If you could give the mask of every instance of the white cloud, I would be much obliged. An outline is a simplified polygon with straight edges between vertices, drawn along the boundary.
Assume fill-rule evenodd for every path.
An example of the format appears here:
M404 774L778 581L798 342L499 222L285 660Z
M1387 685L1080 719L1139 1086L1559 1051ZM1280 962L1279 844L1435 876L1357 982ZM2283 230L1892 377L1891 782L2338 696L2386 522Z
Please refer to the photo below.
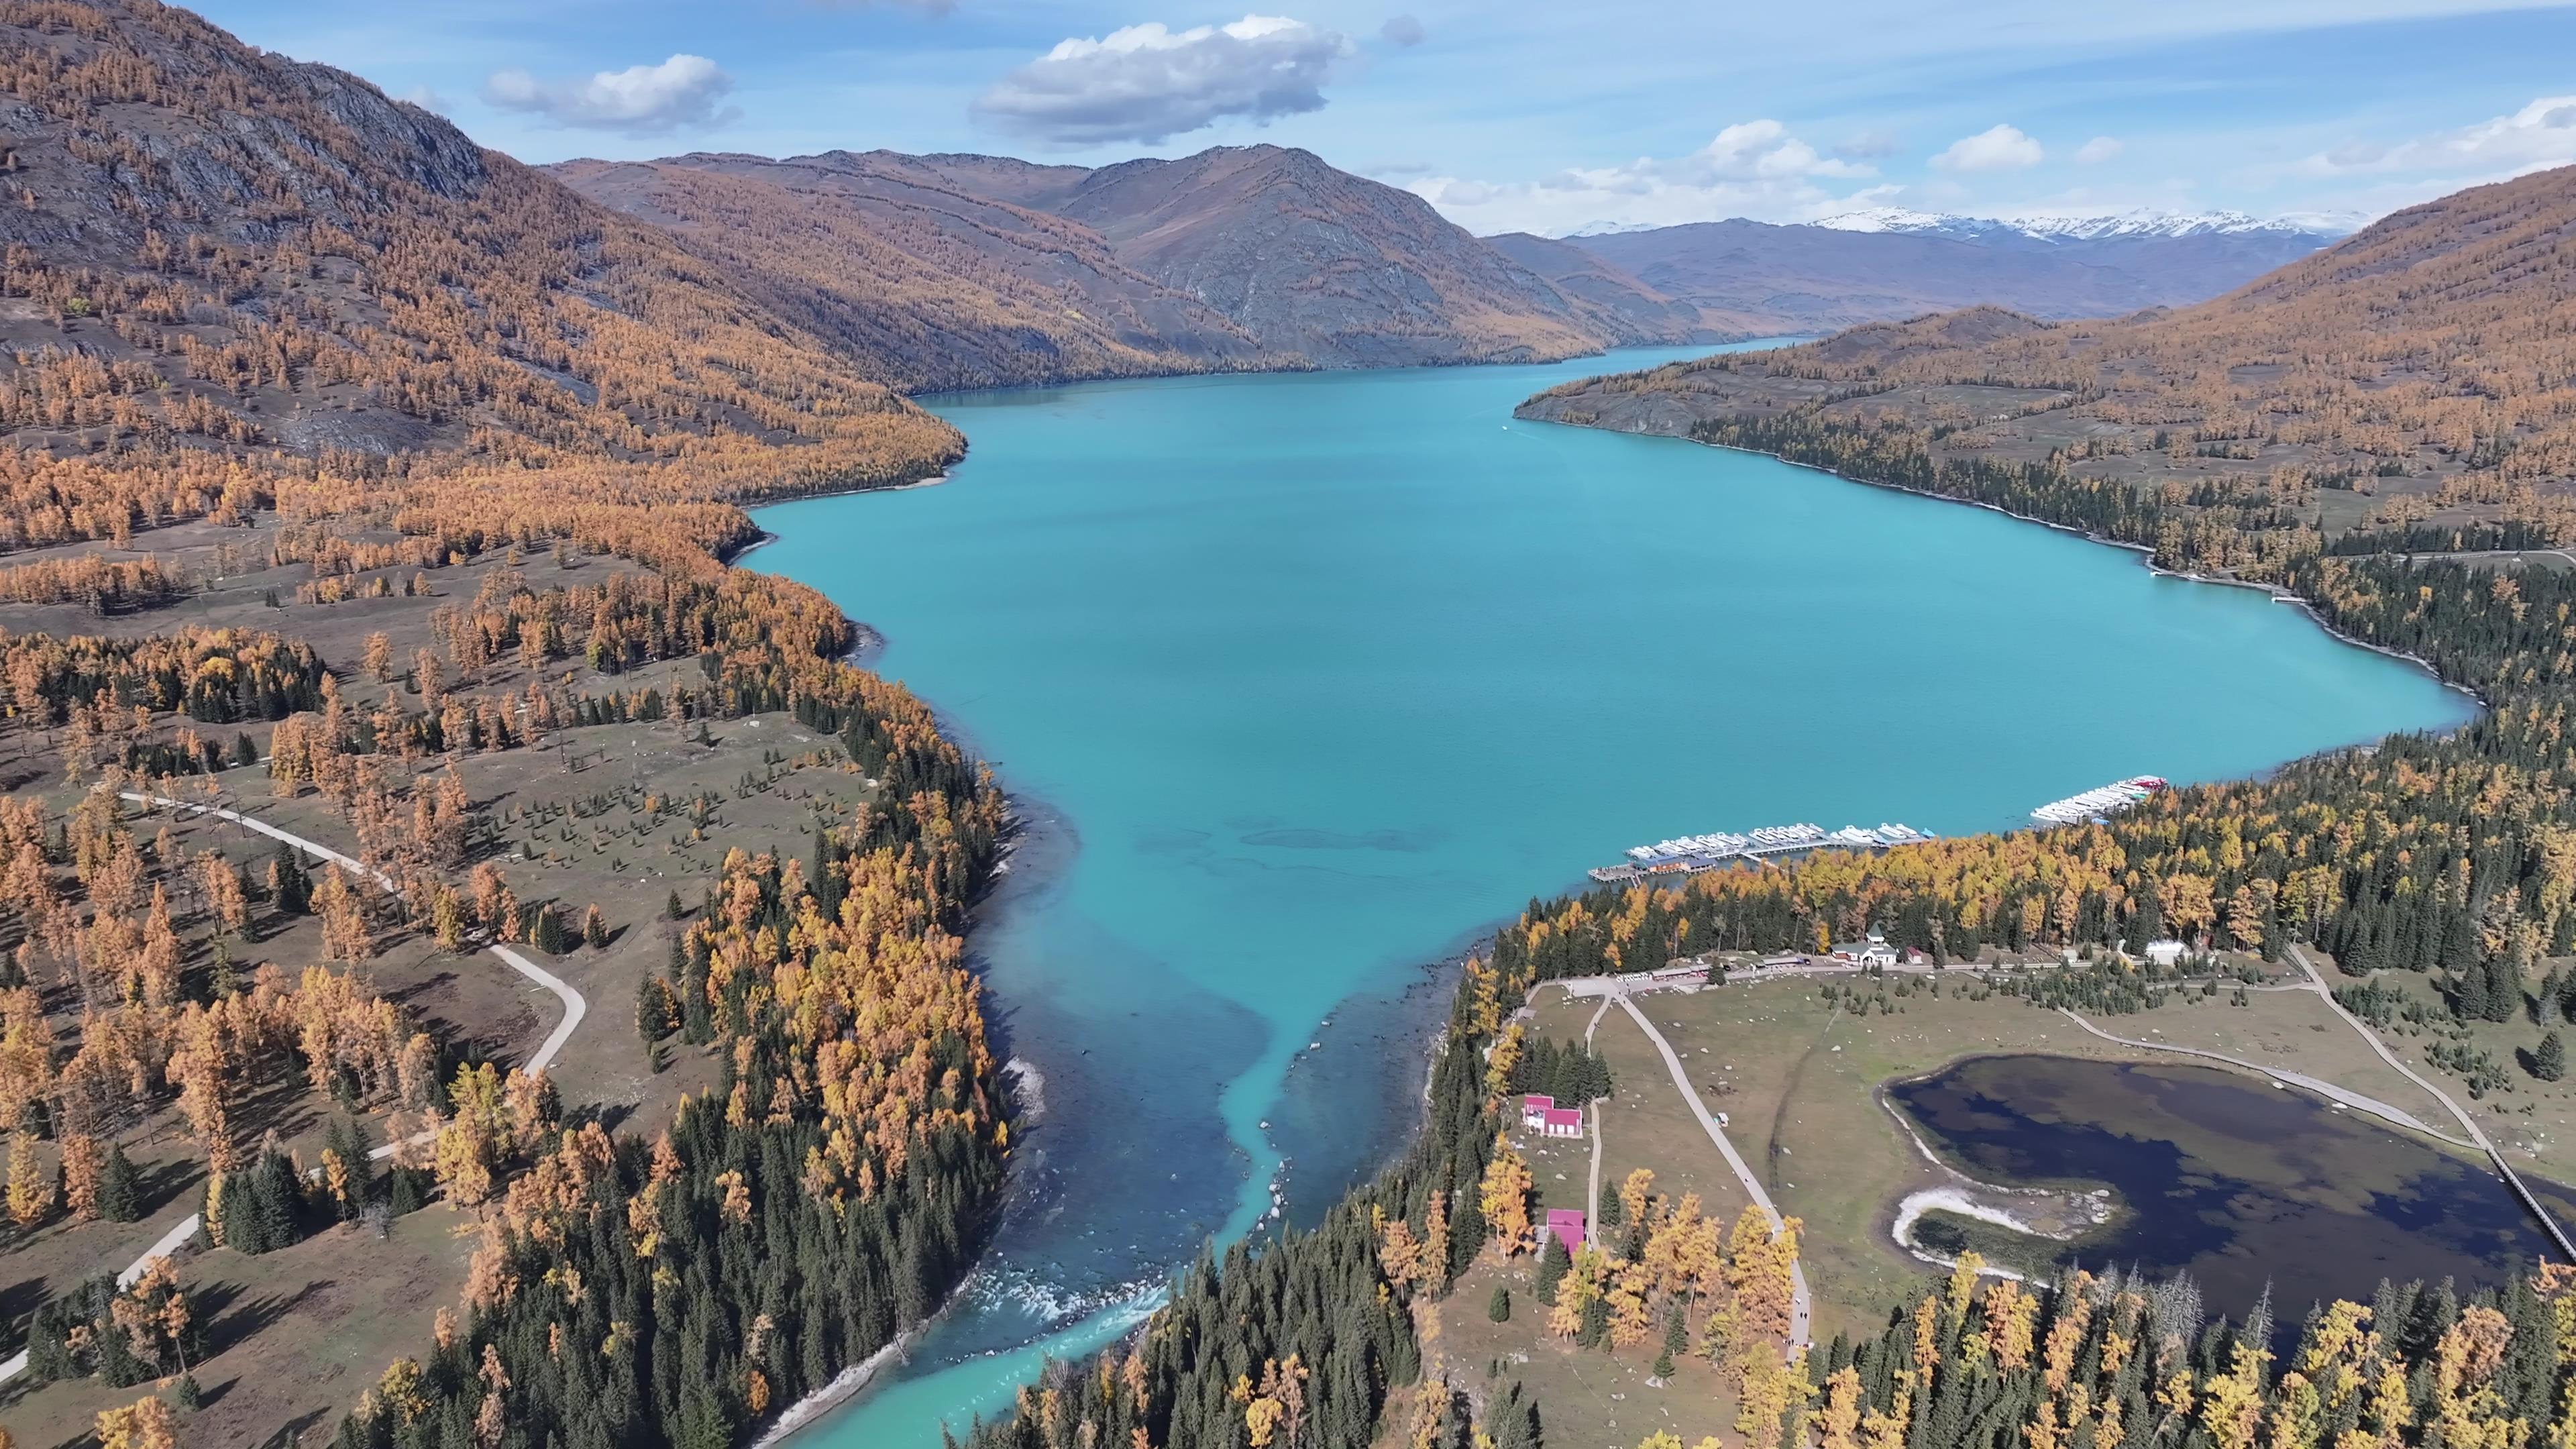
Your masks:
M1452 219L1483 235L1506 230L1557 232L1596 222L1667 225L1749 215L1765 219L1806 219L1855 205L1853 196L1836 196L1825 183L1874 177L1876 171L1864 163L1822 155L1775 120L1761 119L1727 126L1702 148L1678 158L1645 157L1617 165L1566 170L1533 182L1493 183L1451 176L1426 178L1410 187Z
M397 98L402 101L445 117L450 112L451 102L439 92L424 84L414 87Z
M1381 38L1400 47L1409 47L1420 44L1426 37L1427 32L1422 22L1412 14L1399 14L1388 19L1381 28Z
M1957 140L1932 158L1930 164L1936 169L1965 173L2027 168L2039 164L2045 156L2039 143L2013 126L1999 123L1986 131Z
M1555 189L1644 194L1661 187L1706 188L1728 183L1767 181L1810 176L1863 177L1875 174L1866 164L1821 156L1812 146L1793 136L1777 120L1761 119L1727 126L1701 149L1675 159L1643 158L1613 167L1571 169L1538 184Z
M2309 158L2302 169L2314 174L2342 176L2357 173L2448 172L2468 180L2512 175L2576 161L2576 96L2537 98L2514 113L2453 130L2424 135L2393 144L2355 141Z
M2089 165L2105 163L2117 158L2124 149L2124 142L2109 136L2097 136L2088 141L2075 152L2074 158L2078 163Z
M663 134L682 127L703 128L724 124L739 117L740 109L719 104L733 87L732 77L708 58L677 53L660 64L555 81L541 81L522 69L496 71L484 84L484 100L497 107L537 115L561 125L644 136Z
M1249 15L1235 23L1173 31L1157 21L1130 26L1096 39L1067 38L1041 58L1012 72L973 102L973 113L1008 130L1052 144L1074 146L1121 142L1150 144L1236 116L1260 122L1321 109L1326 102L1321 89L1358 50L1349 36L1292 19Z

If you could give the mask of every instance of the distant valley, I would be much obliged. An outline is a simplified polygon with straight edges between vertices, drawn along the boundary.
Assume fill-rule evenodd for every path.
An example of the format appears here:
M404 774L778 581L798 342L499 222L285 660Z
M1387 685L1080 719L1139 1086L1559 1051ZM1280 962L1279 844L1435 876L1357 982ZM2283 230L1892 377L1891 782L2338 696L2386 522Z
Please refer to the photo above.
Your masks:
M570 162L547 169L585 196L666 228L819 330L842 334L890 386L936 388L1120 375L1253 368L1370 367L1561 359L1637 342L1690 340L1695 325L1686 317L1652 329L1567 294L1437 214L1420 197L1336 170L1305 151L1258 145L1086 170L985 156L834 152L785 160L703 153L644 163Z
M665 230L895 389L916 390L1179 372L1553 361L1623 346L1685 344L1826 331L1984 303L2047 319L2102 317L2208 300L2332 242L2330 229L2236 218L2103 218L2044 227L1886 211L1791 227L1741 219L1554 239L1521 233L1475 238L1411 193L1336 169L1305 150L1261 145L1086 169L978 155L839 151L785 159L703 152L644 162L571 161L543 169L584 196Z

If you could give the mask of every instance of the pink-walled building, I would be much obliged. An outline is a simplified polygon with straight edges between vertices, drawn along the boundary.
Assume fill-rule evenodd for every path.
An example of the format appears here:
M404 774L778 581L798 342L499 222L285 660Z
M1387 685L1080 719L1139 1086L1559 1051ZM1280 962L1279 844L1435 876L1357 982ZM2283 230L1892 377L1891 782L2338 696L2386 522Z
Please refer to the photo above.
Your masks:
M1586 1215L1582 1211L1566 1209L1552 1209L1547 1212L1539 1246L1542 1252L1550 1241L1562 1243L1570 1254L1580 1249L1586 1241Z

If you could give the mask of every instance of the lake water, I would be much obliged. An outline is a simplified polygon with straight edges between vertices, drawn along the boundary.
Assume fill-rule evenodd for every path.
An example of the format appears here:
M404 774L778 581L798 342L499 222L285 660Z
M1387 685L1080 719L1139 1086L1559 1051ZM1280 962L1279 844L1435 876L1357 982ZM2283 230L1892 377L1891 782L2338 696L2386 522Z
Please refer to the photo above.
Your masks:
M1124 1328L1204 1239L1255 1230L1283 1182L1293 1217L1367 1172L1409 1122L1423 1072L1414 1025L1445 1002L1422 968L1633 843L1800 820L1965 832L2016 825L2037 804L2138 772L2189 781L2248 774L2319 749L2466 719L2468 704L2410 667L2339 643L2259 593L2153 577L2133 554L1973 509L1689 444L1513 421L1517 401L1560 380L1692 354L1658 350L1560 365L1133 381L931 399L970 439L971 455L944 486L783 504L759 515L779 540L751 562L817 586L889 641L877 667L918 690L990 758L1042 827L973 941L1008 1048L1042 1072L1045 1110L1021 1143L1014 1200L985 1267L899 1375L803 1439L833 1449L936 1445L937 1426L1004 1403L1045 1352L1077 1353Z
M2210 1312L2241 1317L2270 1283L2279 1325L2293 1333L2309 1305L2341 1296L2367 1302L2379 1280L2459 1278L2462 1287L2500 1281L2514 1265L2536 1262L2550 1245L2518 1201L2484 1163L2456 1157L2295 1092L2213 1067L2139 1066L2039 1055L1978 1057L1888 1090L1935 1144L1980 1179L2011 1185L2080 1181L2106 1184L2130 1210L2103 1235L2062 1255L2088 1267L2140 1268L2159 1276L2185 1269L2203 1285Z

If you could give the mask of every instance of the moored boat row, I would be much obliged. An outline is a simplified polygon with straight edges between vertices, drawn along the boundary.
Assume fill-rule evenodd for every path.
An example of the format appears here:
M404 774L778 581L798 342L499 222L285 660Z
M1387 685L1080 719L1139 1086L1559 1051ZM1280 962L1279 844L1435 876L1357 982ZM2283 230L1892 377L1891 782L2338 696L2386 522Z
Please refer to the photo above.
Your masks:
M1791 825L1758 827L1743 833L1722 832L1669 839L1628 849L1629 863L1595 868L1588 875L1603 883L1714 869L1733 863L1826 848L1877 849L1934 839L1934 835L1900 823L1884 823L1874 828L1847 826L1829 833L1811 822Z
M2167 788L2167 782L2161 777L2141 775L2093 789L2038 807L2031 812L2033 818L2045 824L2071 824L2101 819L2114 812L2128 808Z

